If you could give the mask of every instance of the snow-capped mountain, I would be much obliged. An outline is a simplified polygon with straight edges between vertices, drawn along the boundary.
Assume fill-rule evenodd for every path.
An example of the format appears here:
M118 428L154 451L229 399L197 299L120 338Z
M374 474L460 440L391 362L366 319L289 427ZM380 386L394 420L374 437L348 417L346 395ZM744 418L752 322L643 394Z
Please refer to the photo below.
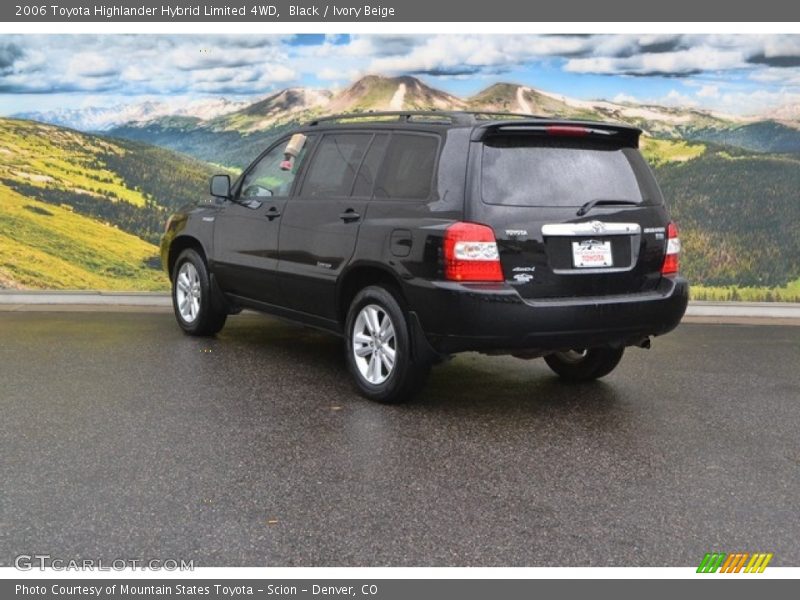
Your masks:
M259 131L276 126L291 120L299 114L325 110L330 102L333 95L330 91L299 87L283 89L234 111L219 115L208 123L214 128L233 129L243 132Z
M93 107L35 112L16 113L13 117L38 121L85 131L106 131L125 124L146 122L165 116L177 116L192 117L204 121L240 110L250 105L250 101L233 101L223 98L204 98L187 101L148 101L104 107Z
M768 116L770 118L796 128L800 128L800 103L793 103L784 105L772 111Z
M14 116L65 126L84 131L110 131L115 135L162 145L206 159L212 160L200 149L208 145L208 136L223 133L232 137L232 147L241 142L248 146L254 142L256 134L268 139L278 128L327 114L389 110L470 110L496 112L517 112L550 117L624 122L642 128L646 135L653 137L674 138L734 145L757 151L800 152L800 105L788 105L765 115L748 117L726 115L698 108L642 103L626 98L587 100L574 98L519 83L495 83L471 96L461 98L435 88L412 76L389 77L378 75L367 75L338 91L300 87L288 88L243 101L233 101L223 98L206 98L195 100L152 101L108 107L18 114Z

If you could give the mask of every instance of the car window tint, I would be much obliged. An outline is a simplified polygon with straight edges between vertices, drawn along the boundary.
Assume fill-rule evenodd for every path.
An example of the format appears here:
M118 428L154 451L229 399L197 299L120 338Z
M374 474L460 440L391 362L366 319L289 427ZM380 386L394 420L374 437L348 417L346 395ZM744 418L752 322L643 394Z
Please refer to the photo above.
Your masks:
M349 196L351 191L356 173L372 138L372 134L350 133L346 134L330 134L323 137L313 159L303 184L302 195L307 196Z
M285 197L289 195L293 184L301 165L307 149L312 144L310 135L296 157L287 161L285 150L288 139L271 150L259 160L257 164L245 175L241 187L240 197L245 198L270 197Z
M371 197L373 193L373 186L389 140L389 134L376 134L368 150L357 175L353 192L353 196L362 197Z
M595 199L627 201L641 203L644 199L639 180L647 175L647 167L636 163L637 150L611 144L578 139L542 138L531 136L497 136L486 141L483 150L482 173L482 196L485 203L512 206L554 206L577 207ZM642 172L637 177L637 169Z
M430 196L431 184L438 146L438 137L427 135L393 134L386 152L382 172L375 187L375 196L384 198L425 199Z

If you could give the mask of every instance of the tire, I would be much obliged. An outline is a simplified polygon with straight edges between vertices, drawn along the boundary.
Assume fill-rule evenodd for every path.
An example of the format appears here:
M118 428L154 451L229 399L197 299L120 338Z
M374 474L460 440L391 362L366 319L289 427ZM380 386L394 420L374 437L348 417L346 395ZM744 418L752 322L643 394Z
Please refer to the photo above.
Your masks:
M565 352L558 352L545 356L544 359L550 368L564 380L576 382L595 380L609 374L619 364L624 352L624 348L593 348L584 350L572 350Z
M181 328L186 334L194 336L212 336L221 330L226 321L227 313L213 306L209 275L205 262L198 252L193 249L186 249L179 256L174 265L172 279L172 295L173 307L176 319Z
M348 368L361 395L371 400L388 404L400 403L408 400L424 385L430 370L430 363L414 359L411 349L411 337L406 314L393 292L383 286L371 286L363 289L354 298L349 309L345 327L345 349Z

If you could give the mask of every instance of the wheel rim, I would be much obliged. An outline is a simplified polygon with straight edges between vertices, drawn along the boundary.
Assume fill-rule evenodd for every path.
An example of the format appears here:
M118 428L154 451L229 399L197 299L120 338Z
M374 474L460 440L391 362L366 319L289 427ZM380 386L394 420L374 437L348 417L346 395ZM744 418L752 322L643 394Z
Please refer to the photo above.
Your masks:
M395 330L392 320L384 309L377 305L371 304L363 307L354 321L352 336L352 350L355 363L362 378L371 384L378 385L384 382L391 376L396 364L396 341Z
M557 356L562 359L565 363L575 364L579 363L585 359L588 353L587 349L573 349L563 352L556 352Z
M180 267L177 275L175 284L176 288L176 299L179 313L182 319L187 323L193 323L197 318L200 310L201 294L200 278L197 270L191 262L185 262Z

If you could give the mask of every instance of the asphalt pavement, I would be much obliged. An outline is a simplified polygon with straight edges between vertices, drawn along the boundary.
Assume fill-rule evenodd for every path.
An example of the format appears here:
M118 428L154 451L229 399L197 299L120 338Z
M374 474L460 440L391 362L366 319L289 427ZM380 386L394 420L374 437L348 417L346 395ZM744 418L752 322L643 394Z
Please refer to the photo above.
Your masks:
M654 343L651 350L629 349L619 368L601 382L566 386L556 379L542 361L464 354L434 370L424 394L412 404L386 407L361 399L351 388L338 338L251 313L232 318L219 337L207 340L185 337L165 312L0 312L0 480L0 565L9 566L17 554L45 553L62 558L177 558L211 566L696 566L707 551L773 552L775 566L800 566L800 327L689 323Z

